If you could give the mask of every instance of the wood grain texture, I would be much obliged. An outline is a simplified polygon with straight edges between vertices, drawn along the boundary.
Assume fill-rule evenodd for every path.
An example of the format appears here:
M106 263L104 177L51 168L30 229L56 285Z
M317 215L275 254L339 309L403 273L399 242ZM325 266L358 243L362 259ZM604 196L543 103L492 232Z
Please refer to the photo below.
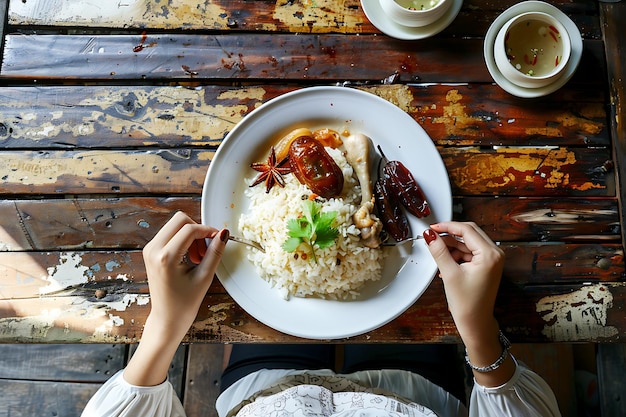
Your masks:
M556 92L538 100L517 99L495 85L482 60L482 37L495 16L516 2L467 1L452 26L432 40L404 42L381 36L365 17L358 1L283 2L220 0L210 3L195 1L159 5L140 0L100 5L80 14L74 1L10 2L9 27L1 69L0 156L0 219L0 251L2 341L137 342L150 303L140 250L176 210L184 210L200 221L200 198L206 170L227 133L253 109L281 94L312 85L338 84L369 91L398 106L422 126L438 148L448 170L454 195L454 219L477 222L505 251L508 257L501 297L514 309L497 312L515 339L541 341L593 340L616 341L622 332L615 315L624 301L620 284L626 279L623 258L619 178L620 154L614 150L614 108L605 104L611 84L599 74L608 69L597 1L553 2L573 19L585 38L582 62L572 80ZM186 342L266 342L294 340L261 325L240 309L216 280L208 294L202 311ZM422 300L391 325L362 337L380 341L458 341L437 279ZM571 331L566 307L579 314L573 322L581 331ZM601 300L606 309L597 311L585 304L588 299ZM591 311L599 320L589 324L585 311Z
M623 183L626 172L626 167L622 158L626 153L626 92L626 48L624 44L624 35L621 26L626 18L626 6L623 2L618 4L601 4L601 17L605 48L607 58L607 68L609 83L609 100L610 112L609 116L610 128L613 138L613 147L615 154L619 156L616 162L618 177L621 181L620 194L621 202L626 196L626 188ZM625 210L622 206L622 218L624 218ZM623 229L622 234L626 240L626 233Z
M201 0L195 0L164 5L142 0L132 0L121 3L101 4L79 12L71 0L64 0L53 3L12 2L9 12L9 20L12 25L29 26L36 25L65 27L69 26L171 30L264 31L303 33L380 33L368 20L362 10L360 2L353 0L333 1L329 0L273 1L217 0L208 4ZM465 0L455 23L444 30L443 35L462 35L482 36L499 13L517 2L511 1L492 2L485 0ZM572 17L585 36L600 38L597 21L597 3L590 1L575 2L555 1L555 5Z
M0 354L2 358L0 362L0 378L4 380L18 380L35 379L41 381L56 381L92 383L102 383L109 379L114 373L125 366L127 346L123 345L117 345L95 344L86 350L80 345L63 344L59 345L47 345L36 344L32 345L0 345Z
M0 78L74 80L163 80L194 81L271 80L307 82L365 81L372 82L392 79L396 82L491 83L492 79L482 59L484 41L475 38L461 39L444 38L436 43L422 42L418 48L412 43L382 36L330 35L299 36L276 34L195 35L154 33L144 41L142 35L44 35L10 34L5 37L5 47ZM585 84L596 84L604 80L596 75L606 67L602 41L586 40L584 46L583 60L575 72L575 81ZM44 63L34 57L42 54L48 57ZM152 45L137 52L137 45ZM447 71L441 71L441 65L445 65Z
M3 149L51 149L100 148L103 142L110 148L147 147L169 148L174 147L217 147L229 131L247 114L262 104L280 95L295 90L299 87L266 84L247 87L235 87L208 85L189 88L166 86L89 86L5 87L0 92L4 107L0 117L0 141ZM435 143L442 146L546 146L609 146L611 142L604 92L596 86L569 85L537 102L515 99L494 84L448 86L439 84L411 85L396 84L357 87L387 100L411 115L426 131Z
M5 194L123 194L133 193L180 194L201 193L209 163L215 152L195 149L140 150L62 151L32 151L0 152L1 175L0 186Z
M567 284L563 281L558 283L542 282L538 285L523 285L504 277L496 307L496 317L513 340L531 342L615 342L624 336L623 316L619 314L626 302L625 285L614 282L584 282ZM139 341L142 327L149 310L146 284L135 283L128 291L104 293L101 299L86 290L72 288L49 295L32 298L9 299L0 302L0 340L4 342L46 342L135 343ZM458 337L447 307L441 281L435 278L419 301L391 323L365 334L336 342L441 343L459 343ZM267 327L251 317L221 290L211 289L205 298L196 320L186 337L187 343L196 341L225 343L238 342L252 343L273 342L313 342L287 335Z
M26 250L40 251L102 250L141 249L177 210L184 211L197 221L201 221L200 206L202 197L193 195L174 197L145 196L141 197L124 196L103 198L43 199L25 199L0 201L0 218L16 220L5 224L0 230L0 247L5 251L14 252ZM477 196L464 196L453 199L455 219L473 221L485 230L492 239L503 242L586 242L597 240L603 243L619 241L620 230L618 201L615 197L584 199L573 198L503 197L496 199Z
M623 416L626 412L626 405L623 400L624 392L622 381L623 381L623 372L626 367L626 344L600 344L598 347L598 373L601 383L601 388L599 391L601 413L602 417L614 417Z
M3 393L3 400L0 406L0 413L7 416L16 417L30 417L38 415L51 416L79 416L90 398L94 395L100 385L98 384L51 382L45 381L37 382L18 380L0 380L0 389Z
M50 194L127 194L148 193L174 195L179 194L200 194L209 164L215 152L195 149L125 151L112 150L92 151L0 151L0 186L6 194L27 194L31 193ZM454 195L570 196L615 196L614 174L610 168L612 164L610 151L606 149L572 148L519 148L490 149L472 148L440 148L439 150L448 171Z
M221 365L223 360L225 346L218 344L191 344L189 347L188 366L187 371L184 402L185 412L188 417L217 417L217 411L215 408L215 402L221 391L221 387L220 383L222 371Z

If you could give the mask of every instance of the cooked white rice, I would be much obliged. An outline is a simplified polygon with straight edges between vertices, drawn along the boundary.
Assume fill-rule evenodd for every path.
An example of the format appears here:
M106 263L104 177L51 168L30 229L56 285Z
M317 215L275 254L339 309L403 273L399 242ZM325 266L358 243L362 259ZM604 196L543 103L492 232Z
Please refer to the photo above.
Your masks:
M313 296L332 299L349 299L358 296L359 290L366 282L380 279L382 270L383 252L380 248L373 249L363 246L360 241L360 231L353 225L352 216L358 208L361 200L360 187L351 167L339 150L327 148L329 153L343 170L344 178L344 185L342 197L323 201L321 212L336 211L339 236L334 245L324 249L315 246L316 263L308 256L301 256L303 252L299 250L290 254L281 248L287 237L287 220L301 216L302 200L311 195L311 191L297 180L293 174L284 175L285 187L274 186L267 194L264 184L248 188L245 195L250 199L250 211L241 215L239 223L239 230L243 237L261 242L266 249L265 253L248 247L246 256L254 264L259 275L274 287L281 291L286 299L290 296L302 297ZM247 180L249 185L252 181L254 176Z

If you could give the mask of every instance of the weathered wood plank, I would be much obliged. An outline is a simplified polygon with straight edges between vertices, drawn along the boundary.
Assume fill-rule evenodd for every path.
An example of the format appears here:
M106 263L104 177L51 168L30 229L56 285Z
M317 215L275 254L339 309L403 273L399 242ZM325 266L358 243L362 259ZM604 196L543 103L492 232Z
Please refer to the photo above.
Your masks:
M453 148L439 148L450 178L453 195L481 194L486 195L537 196L541 195L564 196L577 196L584 195L611 196L615 195L614 174L612 170L611 152L607 149L569 148L554 148L550 147L536 149L519 147L486 149L476 147L463 149Z
M130 151L105 150L99 151L49 151L0 152L0 187L5 194L45 194L152 193L183 194L200 193L210 160L215 155L213 151L177 148L173 149Z
M599 397L601 413L602 417L620 417L626 415L626 404L624 401L624 380L623 375L626 368L626 344L621 343L619 344L599 344L597 357L598 371L598 377L600 382Z
M0 229L0 249L7 251L36 250L54 250L142 248L170 218L175 211L184 211L200 223L200 196L190 197L136 197L88 199L14 200L0 201L0 218L16 220L4 223Z
M249 112L263 103L286 92L293 91L294 87L264 85L244 88L209 86L193 88L150 86L12 87L4 87L0 92L3 108L0 118L0 142L4 149L83 148L101 147L104 141L110 147L121 148L147 146L172 147L217 146L229 131ZM568 86L540 101L511 100L511 96L494 84L449 86L428 84L420 86L392 85L360 87L389 101L411 115L439 145L571 145L590 146L610 144L604 92L595 86Z
M493 81L483 61L483 43L481 39L442 39L437 42L420 41L408 42L384 36L332 35L315 35L311 37L275 34L195 35L154 33L145 35L35 35L13 34L7 35L0 77L20 79L103 80L138 80L223 81L264 79L284 82L288 80L312 82L345 81L380 81L392 78L398 82L420 82L459 83L472 82L489 83ZM604 79L597 74L605 69L603 44L599 41L587 40L584 45L583 59L574 76L574 82L585 84L604 84ZM47 56L43 63L37 56ZM138 45L147 45L141 51Z
M454 199L454 220L475 222L488 233L493 240L503 242L553 242L558 241L571 242L590 241L607 242L619 240L620 226L618 203L617 198L603 199L596 198L590 199L554 198L550 199L534 198L514 198L500 197L496 199L464 197Z
M259 31L322 33L378 33L377 29L365 17L359 1L353 0L334 1L328 0L308 1L264 1L218 0L208 4L201 0L188 1L183 3L172 3L165 5L133 0L122 3L99 4L77 10L76 3L70 0L58 1L54 3L31 0L27 2L12 2L8 21L13 25L71 26L174 30L181 29ZM501 11L513 5L514 1L491 2L484 0L464 1L463 9L452 24L444 31L443 35L483 36L489 26ZM571 16L586 37L600 37L597 18L597 5L592 2L570 2L558 1L553 3Z
M509 281L518 285L533 285L560 284L566 282L572 282L587 283L605 281L626 281L626 271L624 267L624 252L621 244L595 243L571 245L567 244L561 244L549 245L536 243L530 244L503 244L500 245L506 255L506 260L504 276Z
M0 229L0 248L4 251L30 251L113 250L142 248L167 221L175 211L184 211L197 221L201 221L200 208L201 200L200 196L180 197L147 197L44 199L29 200L24 199L0 201L0 218L16 220L5 222ZM617 198L574 199L570 198L552 199L503 197L496 199L476 197L454 198L455 220L474 221L488 233L492 239L502 242L614 242L620 240L620 220Z
M107 306L107 303L145 301L142 297L148 294L142 256L139 250L132 251L46 252L0 252L0 288L3 300L10 300L70 295L85 298L88 302ZM507 255L506 278L517 285L622 281L626 280L626 274L623 262L623 251L619 243L544 244L507 243L501 242L501 246ZM224 291L216 280L210 291L217 294ZM136 295L130 298L125 296L132 293Z
M626 75L626 47L624 43L624 36L623 23L626 19L626 3L602 3L601 10L601 17L606 57L610 57L607 61L607 69L609 84L610 125L616 162L617 177L619 182L619 189L620 201L626 201L626 185L623 180L626 176ZM622 220L626 219L626 209L622 204ZM622 229L622 234L626 240L626 229Z
M624 285L611 283L599 285L545 286L518 287L504 282L497 304L497 316L504 330L511 334L513 340L523 340L527 342L564 341L614 341L622 337L623 319L619 313L624 305ZM376 342L385 341L398 343L418 341L426 343L459 342L456 330L448 312L441 280L435 279L422 297L412 307L393 322L366 334L349 339L353 342L358 341ZM255 320L238 310L238 306L231 303L206 303L211 308L203 308L196 322L188 335L191 340L211 341L284 342L291 338L260 325Z
M217 412L215 408L215 402L221 391L220 379L222 372L222 367L224 351L224 346L220 344L191 344L189 347L189 353L186 383L185 388L184 405L186 413L188 417L217 417Z
M156 86L78 87L5 87L0 92L3 110L0 119L0 140L3 148L45 148L102 147L103 141L109 147L168 146L217 146L223 138L243 116L265 100L279 94L283 89L268 97L264 88L233 88L210 86L201 88L163 87Z
M178 149L172 150L117 151L113 150L91 151L0 151L0 187L6 195L27 194L126 194L130 193L185 194L200 194L207 170L214 152L195 149ZM453 195L572 196L615 196L615 187L610 150L599 148L532 148L522 147L489 149L473 148L444 148L439 149L449 174Z
M0 403L0 415L15 417L50 416L79 417L88 401L96 392L100 384L54 382L38 382L18 380L0 380L0 390L3 394L3 399Z
M614 341L624 336L622 310L626 301L626 284L611 282L590 282L605 278L613 279L624 276L623 254L620 246L572 245L552 252L545 248L503 245L505 252L512 257L519 256L521 260L510 263L507 267L498 302L497 313L505 327L525 341ZM138 261L115 265L112 278L106 278L107 272L91 269L83 261L84 253L60 253L54 260L52 255L40 255L39 268L49 270L47 275L29 275L28 271L10 272L11 262L4 275L2 291L4 299L0 301L0 342L56 343L63 342L137 343L150 306L145 276L128 277L123 273L131 265L138 268ZM216 280L206 297L196 321L187 338L186 342L279 342L294 339L261 325L249 316L226 294ZM421 299L406 313L389 325L351 340L449 342L454 340L456 332L448 311L440 280L435 279ZM21 263L26 269L32 261L23 253ZM91 262L108 259L89 253ZM37 285L44 291L30 296ZM571 261L576 257L586 257L587 261ZM3 257L14 257L18 254L4 253ZM562 262L560 267L551 264Z
M100 383L104 382L125 365L127 345L108 345L104 344L84 345L63 344L59 345L37 345L0 345L0 379L5 380L9 379L39 381L76 382L87 382Z

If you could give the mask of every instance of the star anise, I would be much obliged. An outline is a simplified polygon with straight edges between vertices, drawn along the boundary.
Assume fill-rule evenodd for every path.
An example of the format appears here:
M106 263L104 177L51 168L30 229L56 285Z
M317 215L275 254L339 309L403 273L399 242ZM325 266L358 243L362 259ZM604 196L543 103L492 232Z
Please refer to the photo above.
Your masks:
M267 194L276 183L283 188L285 183L283 175L293 172L287 157L277 163L275 150L272 145L268 159L266 163L253 163L249 166L260 173L249 187L259 185L261 182L265 182L266 190Z

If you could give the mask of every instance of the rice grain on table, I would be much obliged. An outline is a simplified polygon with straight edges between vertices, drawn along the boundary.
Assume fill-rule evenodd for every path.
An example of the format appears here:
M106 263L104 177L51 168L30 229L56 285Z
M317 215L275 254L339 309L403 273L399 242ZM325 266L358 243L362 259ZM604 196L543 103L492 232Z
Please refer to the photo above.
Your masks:
M290 254L282 249L282 245L288 237L287 230L287 221L302 215L302 200L311 196L311 191L297 180L293 174L284 175L285 187L274 186L268 194L262 185L248 188L245 194L250 200L249 212L241 214L239 224L240 233L246 238L261 242L265 249L265 253L252 249L247 249L247 258L254 264L259 275L282 293L286 299L290 296L303 297L313 296L338 300L355 298L366 282L380 280L384 255L380 248L367 248L360 243L360 231L352 223L352 216L359 207L361 200L360 187L352 168L339 150L327 148L327 150L342 169L344 176L344 186L342 194L338 197L323 201L321 211L337 211L336 224L339 234L335 244L325 249L315 248L317 264L309 257L303 257L300 250Z

